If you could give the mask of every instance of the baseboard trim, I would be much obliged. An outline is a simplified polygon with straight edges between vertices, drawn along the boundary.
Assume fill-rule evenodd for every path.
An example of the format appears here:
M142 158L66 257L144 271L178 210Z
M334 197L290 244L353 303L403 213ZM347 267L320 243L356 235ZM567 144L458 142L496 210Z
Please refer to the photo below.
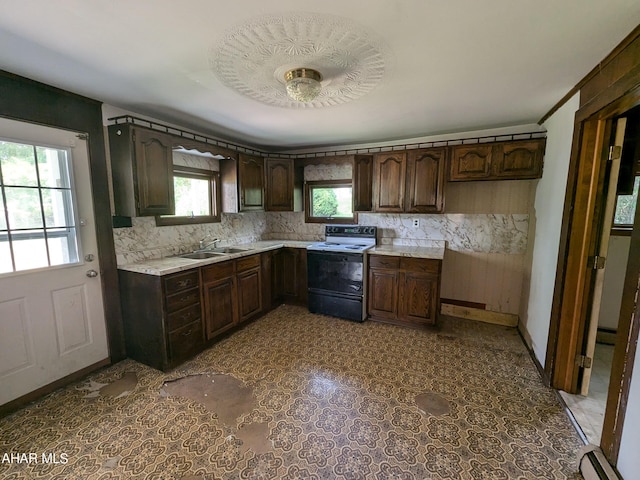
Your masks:
M442 303L441 306L441 314L488 323L511 327L517 327L519 319L518 315L491 311L465 306Z
M110 357L102 360L44 386L7 403L0 405L0 418L1 418L54 391L69 384L81 379L90 373L111 364Z
M585 480L620 480L620 476L609 463L600 448L593 445L589 445L582 450L579 454L579 470Z

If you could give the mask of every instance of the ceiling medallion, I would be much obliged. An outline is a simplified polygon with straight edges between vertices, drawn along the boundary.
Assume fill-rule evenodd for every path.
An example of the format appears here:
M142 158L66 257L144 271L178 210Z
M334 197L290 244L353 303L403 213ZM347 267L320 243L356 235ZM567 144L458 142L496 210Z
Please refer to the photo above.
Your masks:
M346 103L368 94L382 82L388 71L391 56L387 47L375 34L347 19L331 15L308 13L294 13L280 16L264 16L232 29L211 52L210 64L213 71L223 84L248 97L269 105L290 108L314 108L331 106ZM305 93L298 97L292 96L292 91L305 89Z

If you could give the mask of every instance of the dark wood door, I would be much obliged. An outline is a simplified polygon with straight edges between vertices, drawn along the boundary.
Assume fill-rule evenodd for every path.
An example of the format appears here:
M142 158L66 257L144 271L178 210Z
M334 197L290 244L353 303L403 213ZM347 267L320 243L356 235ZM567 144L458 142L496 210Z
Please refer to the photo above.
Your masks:
M353 163L353 207L354 211L372 211L373 183L373 155L355 155Z
M444 196L443 191L446 154L446 148L429 148L431 149L412 150L408 152L406 186L407 202L405 206L405 212L412 213L437 213L443 211L444 203Z
M266 210L271 211L294 211L294 163L292 159L268 159L265 161L266 177Z
M400 274L399 285L399 300L398 319L404 322L419 325L435 325L437 318L438 290L439 280L437 276L429 275L413 272L404 272Z
M501 144L499 149L495 156L493 163L493 173L496 177L514 179L538 178L542 175L543 157L545 142L543 138L539 140L511 142Z
M204 299L206 339L211 340L221 333L232 327L236 322L236 303L235 299L236 293L235 280L232 276L213 283L204 284Z
M374 211L381 212L391 212L400 213L404 211L405 193L406 163L406 152L385 152L374 155L374 166L373 189L374 193L373 206Z
M486 145L456 146L452 147L449 174L449 181L458 181L488 179L491 175L491 169L493 149L491 143Z
M172 137L155 131L135 128L133 136L135 155L135 169L136 175L135 184L137 211L139 216L170 215L175 214L173 171Z
M369 269L368 304L369 316L391 319L396 319L398 308L398 271L394 270L378 269Z
M263 158L240 154L238 166L238 186L240 198L240 211L264 210L264 183L265 179L264 172L264 162Z
M237 291L238 299L239 321L243 322L259 314L262 310L262 298L261 271L260 266L237 274Z

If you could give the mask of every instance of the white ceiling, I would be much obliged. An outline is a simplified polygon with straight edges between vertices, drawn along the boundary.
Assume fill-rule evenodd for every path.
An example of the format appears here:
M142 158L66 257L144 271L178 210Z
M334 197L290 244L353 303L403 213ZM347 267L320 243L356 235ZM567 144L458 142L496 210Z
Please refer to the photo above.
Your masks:
M399 140L442 134L535 123L640 23L640 1L636 0L289 0L243 0L234 2L207 0L0 0L0 68L5 70L96 99L130 111L206 133L266 149L358 144ZM213 71L215 51L234 31L265 16L289 18L292 12L337 17L386 48L383 78L369 92L347 103L317 108L293 108L270 105L246 96L228 87Z

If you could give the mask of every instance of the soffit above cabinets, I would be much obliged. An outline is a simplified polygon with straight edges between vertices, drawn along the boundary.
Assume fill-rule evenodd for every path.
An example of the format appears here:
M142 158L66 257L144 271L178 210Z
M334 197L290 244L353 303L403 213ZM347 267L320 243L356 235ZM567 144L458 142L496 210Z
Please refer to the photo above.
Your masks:
M640 3L635 0L546 0L515 2L511 0L432 2L405 0L365 2L287 0L230 2L151 0L128 2L117 0L77 1L8 0L0 20L0 65L7 71L103 101L112 106L262 149L287 149L385 142L449 133L535 123L636 27L640 18ZM323 75L321 96L307 104L297 104L286 97L283 75L289 68L317 68Z

